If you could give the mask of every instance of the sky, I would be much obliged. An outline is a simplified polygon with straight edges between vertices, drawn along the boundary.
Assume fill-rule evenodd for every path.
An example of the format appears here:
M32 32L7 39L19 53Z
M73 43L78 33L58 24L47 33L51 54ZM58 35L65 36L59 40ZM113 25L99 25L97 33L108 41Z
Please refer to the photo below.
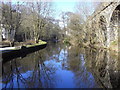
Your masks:
M55 6L55 10L56 12L54 18L57 19L61 20L61 16L60 16L62 12L75 12L75 9L76 1L72 0L74 1L66 1L60 0L62 1L54 0L53 1ZM59 22L60 27L61 27L65 26L63 24L63 22Z
M74 11L74 7L76 3L77 2L55 2L56 6L57 6L58 10L65 11Z
M54 2L55 6L55 10L57 15L56 16L57 19L59 19L59 16L61 12L69 12L67 11L71 12L74 12L75 10L75 6L76 2L72 1L74 2L57 2L59 1L55 2L57 1Z
M77 3L81 3L85 5L88 5L89 6L92 3L90 2L91 0L89 0L89 2L87 2L87 4L86 3L82 3L85 2L86 0L47 0L53 2L54 8L55 9L55 14L53 16L55 19L58 19L61 20L61 16L60 15L62 12L76 12L76 10L75 7ZM24 0L3 0L3 1L12 1L12 2L17 2L17 1L24 1ZM37 0L32 0L32 3L33 1L37 1ZM31 0L28 0L28 1L31 1ZM46 1L46 0L43 0L43 1ZM27 2L27 0L26 1ZM88 1L88 0L87 0Z
M55 7L54 6L56 13L55 12L56 16L54 17L59 18L59 14L62 12L68 12L66 11L74 12L74 7L76 3L77 0L0 0L1 1L5 1L3 2L7 1L11 1L15 3L18 1L22 1L25 2L30 1L28 2L32 1L30 2L39 1L48 1L53 2Z
M56 19L60 19L60 14L61 14L61 12L73 12L73 13L75 12L78 11L76 10L76 4L81 3L81 5L87 6L89 8L93 9L94 6L93 6L93 2L91 0L89 0L89 2L84 2L85 0L52 0L52 2L54 2L54 5L55 5L56 16L55 17ZM90 11L92 11L91 13L93 13L94 10L93 11L91 10ZM89 9L88 9L89 10Z
M89 0L89 2L83 2L86 0L80 0L82 1L78 0L71 0L73 1L69 0L71 1L61 0L53 0L54 4L56 5L55 8L56 12L55 19L57 19L61 20L61 15L60 17L61 12L71 12L76 13L77 12L78 14L77 9L76 11L76 6L79 2L80 3L80 7L84 6L87 7L88 7L89 13L90 16L94 11L94 5L96 4L92 4L95 2L92 2ZM59 22L59 24L62 28L64 26L63 23L64 22ZM84 12L80 12L78 13L83 13ZM90 9L89 10L89 8L90 8Z
M83 5L84 5L89 8L91 7L89 6L93 4L93 2L82 2L75 0L71 1L67 1L61 0L62 1L54 0L53 0L55 7L56 12L54 16L53 16L55 19L62 20L61 17L61 13L64 12L71 12L76 13L77 12L76 7L77 4L80 3ZM60 27L63 27L64 25L62 21L60 22L59 23ZM90 11L92 15L92 12L93 14L94 10L92 10L92 6ZM83 13L82 11L81 13ZM89 10L89 9L88 8L88 10Z

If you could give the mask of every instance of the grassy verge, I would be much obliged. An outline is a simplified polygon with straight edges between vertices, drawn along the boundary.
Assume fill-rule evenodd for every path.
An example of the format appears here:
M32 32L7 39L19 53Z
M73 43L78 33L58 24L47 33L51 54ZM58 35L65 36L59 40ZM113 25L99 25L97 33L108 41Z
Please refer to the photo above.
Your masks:
M39 42L35 44L31 45L24 45L29 48L30 47L41 45L47 44L47 42L40 40L39 41Z

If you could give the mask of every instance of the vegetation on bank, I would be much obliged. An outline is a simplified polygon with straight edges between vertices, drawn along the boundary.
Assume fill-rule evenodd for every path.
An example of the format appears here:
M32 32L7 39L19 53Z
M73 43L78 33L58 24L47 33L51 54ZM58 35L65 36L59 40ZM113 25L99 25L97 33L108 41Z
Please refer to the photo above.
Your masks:
M120 14L116 13L113 13L112 18L111 16L112 20L111 22L110 20L111 25L110 23L110 29L108 33L107 28L106 24L107 25L106 19L105 17L98 14L97 16L92 19L91 18L92 13L90 16L89 11L90 11L88 7L80 8L83 6L81 5L82 6L77 6L78 11L77 13L69 12L63 13L63 18L64 16L63 21L64 21L66 25L65 24L64 29L67 33L66 34L66 38L65 36L64 41L71 44L72 45L78 46L77 45L90 47L95 48L100 48L113 50L118 52L118 27L120 26L117 26L115 29L114 25L115 23L114 23L115 21L117 25L120 25L117 22L119 21L119 17L114 17ZM104 3L99 4L96 8L97 10L97 7L102 6L100 7L104 6ZM85 12L84 9L88 11L89 12ZM118 11L120 10L116 10L114 12ZM109 32L109 36L108 34ZM81 13L78 13L79 12ZM94 16L94 13L93 14Z
M61 35L61 28L59 26L59 22L53 18L54 16L54 12L53 14L54 9L53 4L52 2L21 2L23 1L14 3L12 2L6 2L2 1L1 3L0 1L0 9L2 13L1 15L0 13L0 22L2 33L4 33L4 35L2 35L2 40L4 41L6 40L10 42L10 46L14 46L14 43L17 42L26 42L32 40L36 42L39 40L56 40L60 39Z
M85 27L87 26L86 24L87 20L93 12L92 9L93 9L95 10L98 6L99 8L100 3L96 4L95 3L91 3L91 5L87 6L87 3L84 2L83 4L79 3L76 4L75 9L77 11L73 12L66 12L62 13L62 21L64 22L64 26L63 29L65 32L66 37L64 38L65 42L67 37L68 38L67 43L68 41L71 45L75 45L75 46L79 45L83 45L90 42L88 42L89 40L89 38L88 38L91 33L89 29ZM93 4L95 5L92 5Z
M2 49L0 47L0 50L2 50L2 53L6 52L3 50L19 50L24 48L37 47L35 46L46 45L48 43L46 42L41 40L40 39L38 43L27 43L25 44L24 42L24 44L13 47L9 47L3 48Z
M47 44L47 42L40 40L39 41L39 42L35 44L27 45L22 45L28 48L31 47L36 46L43 45Z

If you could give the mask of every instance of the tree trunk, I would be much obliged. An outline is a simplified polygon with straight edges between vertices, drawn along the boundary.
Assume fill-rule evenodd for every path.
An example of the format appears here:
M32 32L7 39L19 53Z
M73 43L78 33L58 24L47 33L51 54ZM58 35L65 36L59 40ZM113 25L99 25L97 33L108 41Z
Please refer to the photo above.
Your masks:
M10 47L13 47L14 45L14 41L10 41L9 45L10 43Z

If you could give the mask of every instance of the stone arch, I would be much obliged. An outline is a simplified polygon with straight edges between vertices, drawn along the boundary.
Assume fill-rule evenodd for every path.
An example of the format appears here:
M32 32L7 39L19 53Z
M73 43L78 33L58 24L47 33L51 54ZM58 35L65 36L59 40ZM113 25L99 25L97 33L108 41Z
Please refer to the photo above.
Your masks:
M99 38L101 38L104 45L105 46L107 46L107 21L105 16L103 15L102 14L99 18L99 26L101 34L101 37Z
M118 30L120 26L120 4L116 6L111 15L110 20L110 42L115 41L117 42L118 38Z
M101 30L106 30L106 24L107 22L105 16L101 15L99 19L100 27L101 28L103 29Z
M111 9L108 14L110 15L107 15L108 19L108 24L110 22L114 12L119 6L120 4L120 2L118 2L114 3L113 5L111 5L109 9Z

